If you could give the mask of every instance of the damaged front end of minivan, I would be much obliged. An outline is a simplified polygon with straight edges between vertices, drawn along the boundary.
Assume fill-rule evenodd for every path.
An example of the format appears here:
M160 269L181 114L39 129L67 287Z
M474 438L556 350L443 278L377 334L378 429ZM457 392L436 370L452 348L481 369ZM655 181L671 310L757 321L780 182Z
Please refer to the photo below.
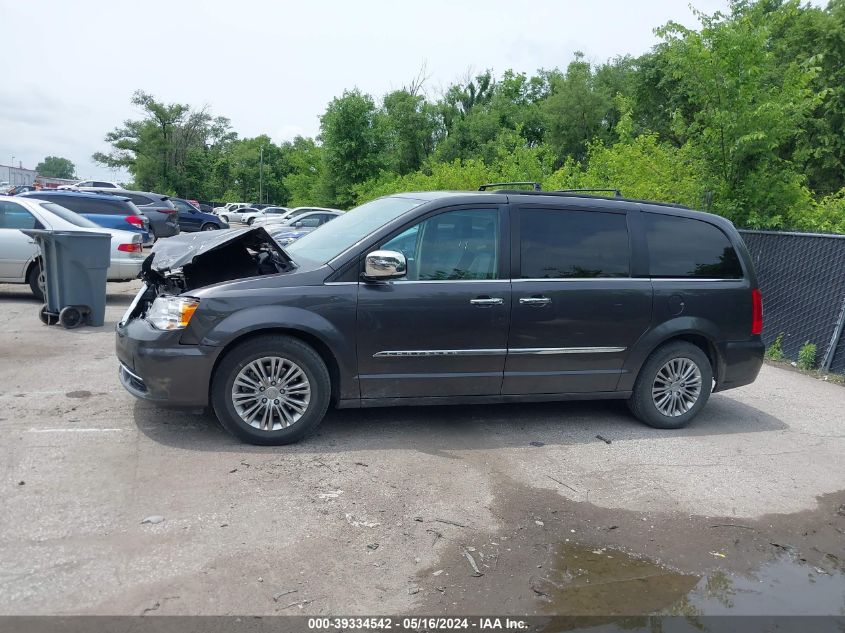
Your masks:
M136 318L145 318L160 330L181 329L198 305L198 300L183 295L193 290L228 281L288 272L295 268L291 259L263 227L222 231L211 231L175 236L158 242L143 264L140 277L145 284L122 319L121 324Z

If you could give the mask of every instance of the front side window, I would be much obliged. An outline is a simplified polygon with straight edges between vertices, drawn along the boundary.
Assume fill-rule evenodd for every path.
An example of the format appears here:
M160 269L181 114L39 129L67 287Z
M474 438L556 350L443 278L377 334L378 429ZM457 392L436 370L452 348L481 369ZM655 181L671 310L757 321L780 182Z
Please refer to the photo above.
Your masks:
M34 216L22 206L15 203L0 201L0 229L31 229L40 228L40 224Z
M737 279L743 278L742 268L735 250L725 234L717 226L695 219L651 213L643 213L649 255L649 269L651 277L682 278Z
M590 211L576 211L556 209L522 209L520 213L521 279L625 277L629 276L630 263L628 234L625 214Z
M500 248L499 213L497 209L471 209L446 212L427 219L407 229L381 246L382 250L398 251L405 255L408 269L405 279L410 281L498 279L498 265Z

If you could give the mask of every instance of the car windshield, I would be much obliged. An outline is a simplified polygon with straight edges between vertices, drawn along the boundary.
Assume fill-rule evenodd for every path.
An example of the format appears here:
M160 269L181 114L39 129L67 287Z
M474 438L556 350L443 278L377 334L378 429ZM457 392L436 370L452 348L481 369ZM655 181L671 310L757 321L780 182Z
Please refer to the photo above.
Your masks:
M296 263L324 264L366 237L374 231L408 211L422 204L423 200L400 197L388 197L375 200L355 208L341 215L287 247L287 251Z
M97 224L78 214L70 210L55 203L44 202L39 205L51 213L76 226L90 228L101 228Z

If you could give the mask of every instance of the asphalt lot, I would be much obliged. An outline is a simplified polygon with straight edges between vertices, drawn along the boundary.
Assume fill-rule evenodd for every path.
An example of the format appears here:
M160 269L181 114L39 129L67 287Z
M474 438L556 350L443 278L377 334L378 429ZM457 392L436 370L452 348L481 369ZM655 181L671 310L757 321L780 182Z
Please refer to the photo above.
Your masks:
M618 401L331 412L317 435L294 447L260 448L237 443L207 414L162 410L134 400L117 382L113 328L139 283L110 283L105 327L70 331L40 325L37 304L24 286L0 285L0 465L0 614L145 614L597 613L761 611L800 609L818 614L842 609L845 518L845 388L767 365L755 385L713 396L699 420L683 431L658 431L638 424ZM160 523L141 523L151 515L165 518Z

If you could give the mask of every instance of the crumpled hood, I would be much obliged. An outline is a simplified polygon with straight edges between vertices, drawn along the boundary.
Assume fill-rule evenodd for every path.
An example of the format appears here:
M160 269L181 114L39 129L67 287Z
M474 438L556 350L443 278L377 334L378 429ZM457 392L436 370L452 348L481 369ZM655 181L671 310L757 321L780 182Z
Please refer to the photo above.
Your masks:
M197 257L229 244L240 242L245 246L254 250L259 250L261 246L266 246L277 252L284 262L291 262L290 258L263 227L251 227L239 229L204 231L193 233L184 233L157 241L144 265L159 273L163 273L181 268L190 263Z

